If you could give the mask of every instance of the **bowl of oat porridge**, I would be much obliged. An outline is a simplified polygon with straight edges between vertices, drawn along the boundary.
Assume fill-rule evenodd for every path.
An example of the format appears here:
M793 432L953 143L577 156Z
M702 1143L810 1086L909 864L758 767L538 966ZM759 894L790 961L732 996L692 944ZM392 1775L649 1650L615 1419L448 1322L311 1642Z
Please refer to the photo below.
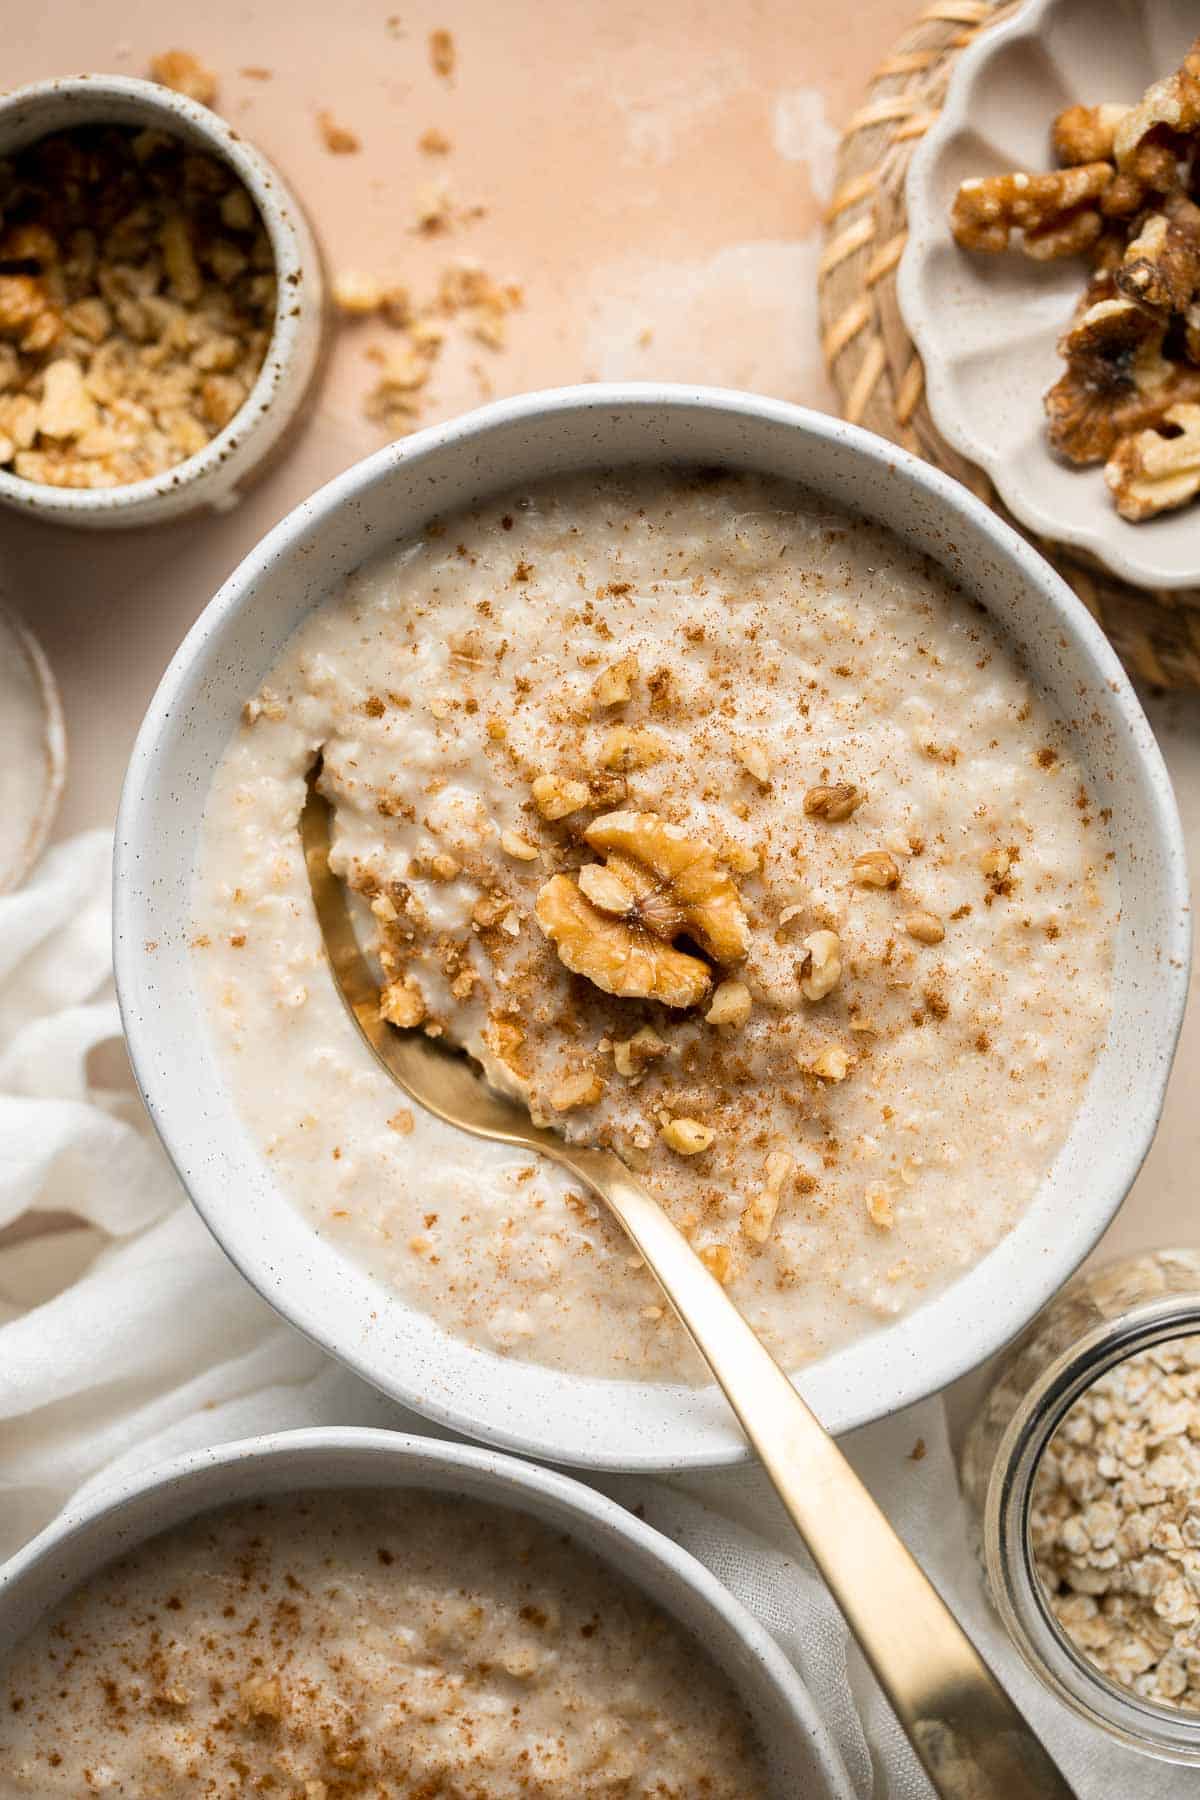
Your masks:
M406 1105L346 1020L324 963L296 827L312 766L335 812L333 865L352 891L393 1023L457 1044L572 1139L613 1147L654 1192L832 1430L864 1423L938 1388L1012 1337L1090 1249L1124 1197L1154 1129L1179 1023L1188 961L1185 876L1173 798L1149 729L1105 640L1044 562L953 483L858 430L780 403L711 391L637 386L575 390L506 402L388 449L332 484L271 534L207 610L170 669L136 744L117 834L116 959L131 1054L152 1115L198 1208L241 1269L286 1316L394 1397L467 1433L559 1461L614 1467L706 1466L741 1458L744 1444L643 1267L597 1206L535 1156L469 1140Z
M828 1738L795 1671L759 1623L689 1554L621 1507L573 1481L488 1452L379 1430L302 1430L188 1455L69 1510L0 1573L4 1653L0 1661L0 1796L151 1792L167 1800L225 1787L331 1797L349 1793L601 1796L627 1792L691 1800L773 1800L846 1794Z
M200 509L227 509L294 431L320 362L326 312L319 253L300 205L266 159L192 94L211 94L207 72L183 52L161 58L161 81L91 75L34 84L0 97L0 504L67 524L96 527L157 523Z

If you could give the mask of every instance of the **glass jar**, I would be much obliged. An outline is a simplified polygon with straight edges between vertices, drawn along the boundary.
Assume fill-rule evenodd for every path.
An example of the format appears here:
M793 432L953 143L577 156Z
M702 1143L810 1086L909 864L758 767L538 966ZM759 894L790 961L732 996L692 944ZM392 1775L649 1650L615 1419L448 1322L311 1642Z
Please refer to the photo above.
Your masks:
M961 1462L962 1488L971 1508L991 1597L1021 1655L1046 1684L1075 1711L1128 1745L1170 1761L1200 1765L1200 1714L1142 1698L1108 1679L1070 1640L1055 1618L1034 1560L1030 1526L1031 1499L1042 1454L1072 1404L1103 1374L1130 1356L1169 1339L1200 1333L1200 1249L1170 1249L1136 1256L1092 1270L1076 1278L1032 1323L1005 1355L965 1440Z

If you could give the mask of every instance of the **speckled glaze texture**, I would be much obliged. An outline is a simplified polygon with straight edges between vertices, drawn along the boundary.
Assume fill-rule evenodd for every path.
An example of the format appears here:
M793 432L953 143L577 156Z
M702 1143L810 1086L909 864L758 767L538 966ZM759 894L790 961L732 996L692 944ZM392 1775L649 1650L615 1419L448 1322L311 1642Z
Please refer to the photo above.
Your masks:
M327 310L321 260L311 229L295 197L269 162L211 110L159 84L127 77L88 75L34 84L0 97L0 156L54 132L95 124L151 126L193 144L232 167L259 209L274 255L279 295L271 341L253 388L234 418L201 451L159 475L118 487L91 489L56 488L0 471L0 504L62 524L99 529L157 524L200 510L226 511L237 503L240 491L284 446L319 370L326 336Z
M1039 263L1016 253L990 256L957 248L949 226L949 207L962 180L1020 169L1043 171L1055 167L1049 136L1054 117L1073 102L1136 101L1150 83L1176 68L1200 26L1195 0L1031 0L1015 17L979 38L963 55L952 76L940 115L912 156L907 183L909 234L897 282L903 319L921 354L931 415L941 435L985 471L1018 520L1048 540L1085 549L1121 578L1150 588L1179 588L1200 583L1200 533L1195 506L1136 526L1117 515L1100 467L1081 469L1056 459L1045 438L1042 396L1063 371L1056 347L1084 287L1087 270L1081 258Z
M59 810L67 772L67 743L62 706L56 681L45 655L33 634L0 598L0 803L0 894L15 888L30 871L44 847Z
M292 1431L194 1453L133 1477L67 1513L7 1563L0 1575L0 1637L8 1646L32 1629L48 1610L105 1564L162 1531L228 1503L314 1490L388 1489L452 1495L521 1512L566 1535L615 1570L696 1637L747 1707L766 1757L772 1800L851 1800L824 1727L793 1667L761 1626L699 1562L616 1503L568 1478L482 1449L373 1430L345 1428Z
M1019 1331L1095 1243L1122 1201L1153 1137L1181 1019L1189 957L1188 894L1179 822L1158 747L1113 653L1089 615L1044 561L960 486L868 433L785 404L728 392L649 385L567 389L501 403L388 448L338 478L280 524L226 584L189 635L164 678L135 746L117 827L115 949L118 983L134 1067L152 1116L196 1205L238 1267L286 1317L384 1391L458 1430L547 1459L601 1468L650 1469L714 1466L745 1460L746 1449L716 1390L604 1380L520 1365L456 1340L331 1250L291 1206L238 1120L191 983L192 880L211 769L251 694L300 620L362 561L425 519L553 471L670 460L753 469L804 484L836 505L886 526L943 565L1012 637L1060 717L1099 805L1108 807L1121 909L1115 953L1112 1029L1065 1145L1018 1226L968 1274L899 1323L867 1336L806 1368L799 1386L835 1432L887 1415L956 1378Z

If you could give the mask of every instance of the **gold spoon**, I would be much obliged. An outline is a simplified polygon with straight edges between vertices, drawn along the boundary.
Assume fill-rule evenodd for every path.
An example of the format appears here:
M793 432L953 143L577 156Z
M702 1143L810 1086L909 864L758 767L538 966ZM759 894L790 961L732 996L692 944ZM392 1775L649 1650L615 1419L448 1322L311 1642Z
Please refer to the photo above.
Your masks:
M398 1030L380 1016L380 992L356 936L343 885L329 868L331 808L316 786L320 763L310 773L300 829L314 905L336 985L349 1012L382 1066L413 1101L442 1121L482 1138L540 1151L567 1169L604 1202L633 1242L717 1380L864 1653L939 1795L946 1800L1074 1800L1072 1790L828 1434L689 1244L613 1153L571 1144L550 1129L534 1125L524 1107L491 1088L474 1062L416 1030Z

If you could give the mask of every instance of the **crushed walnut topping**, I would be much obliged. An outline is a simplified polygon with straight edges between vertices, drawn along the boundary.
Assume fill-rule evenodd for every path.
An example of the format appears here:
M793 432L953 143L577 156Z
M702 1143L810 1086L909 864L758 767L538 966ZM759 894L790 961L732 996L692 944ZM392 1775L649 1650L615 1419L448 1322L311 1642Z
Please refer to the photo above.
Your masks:
M687 1117L667 1117L661 1128L662 1139L673 1151L682 1156L692 1156L703 1152L711 1147L715 1139L715 1132L703 1123Z
M837 933L826 929L811 934L803 940L804 957L801 964L800 981L801 992L807 1001L817 1003L826 998L839 983L842 973L841 943Z
M218 86L216 74L201 62L199 58L189 51L176 49L157 54L150 60L149 75L151 80L211 108L216 100Z
M156 476L203 449L232 420L247 398L266 353L274 323L276 288L271 247L249 193L224 164L159 131L90 126L40 139L4 162L5 196L0 243L0 462L26 480L59 487L109 488Z
M853 783L812 787L805 795L803 803L805 814L832 822L843 822L851 817L865 797Z
M591 797L587 783L550 774L543 774L535 778L530 786L534 803L541 816L548 821L556 822L587 806Z
M770 1237L784 1192L795 1171L795 1159L789 1152L774 1150L768 1154L764 1166L762 1187L750 1200L741 1215L741 1226L746 1236L759 1245L765 1244Z
M1043 1455L1034 1483L1029 1532L1037 1567L1055 1618L1079 1651L1105 1675L1145 1699L1200 1712L1200 1424L1200 1334L1173 1339L1126 1359L1098 1380L1070 1408Z
M1122 516L1135 523L1190 503L1200 489L1200 479L1191 480L1194 459L1188 413L1200 406L1200 210L1195 201L1194 166L1200 143L1200 38L1176 71L1153 85L1135 108L1111 103L1071 106L1054 121L1053 146L1062 168L1040 175L1021 171L963 182L952 205L951 222L955 238L964 249L997 253L1014 247L1037 259L1084 256L1092 271L1074 318L1059 341L1065 372L1045 395L1048 440L1058 455L1075 464L1104 463L1108 487Z

